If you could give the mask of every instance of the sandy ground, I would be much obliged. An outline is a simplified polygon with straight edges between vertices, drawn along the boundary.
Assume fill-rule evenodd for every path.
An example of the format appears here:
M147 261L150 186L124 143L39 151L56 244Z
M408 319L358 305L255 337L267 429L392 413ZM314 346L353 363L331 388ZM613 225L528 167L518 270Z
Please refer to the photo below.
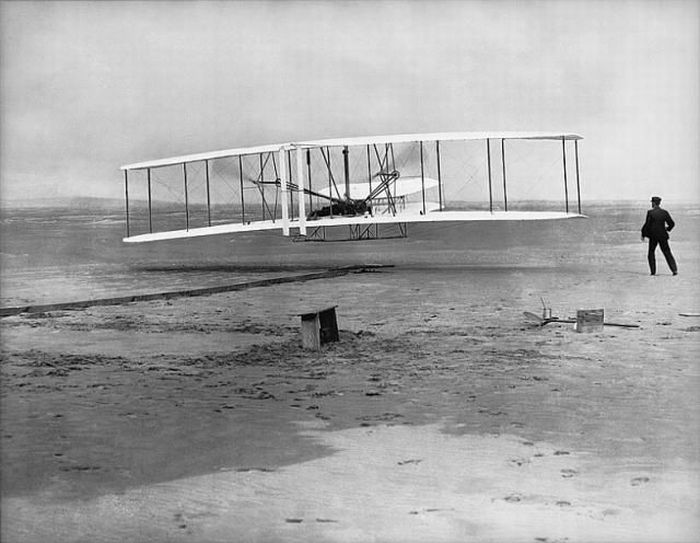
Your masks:
M699 319L678 314L698 311L697 280L692 274L648 276L641 269L630 272L506 266L489 268L395 269L204 297L5 318L2 322L2 541L530 541L535 542L696 541L700 538ZM297 312L336 303L342 340L314 354L301 350ZM540 295L549 299L554 315L569 317L578 309L605 307L607 321L639 324L639 329L607 327L596 333L576 333L571 325L532 326L522 312L541 312Z

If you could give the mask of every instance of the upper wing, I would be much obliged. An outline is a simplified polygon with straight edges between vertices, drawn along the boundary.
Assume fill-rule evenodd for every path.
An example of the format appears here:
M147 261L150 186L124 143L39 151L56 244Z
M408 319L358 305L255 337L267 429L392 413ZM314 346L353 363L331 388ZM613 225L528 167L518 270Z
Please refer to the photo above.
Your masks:
M447 132L317 140L229 149L133 163L123 166L126 202L127 242L138 242L279 229L287 236L292 227L305 235L306 221L315 218L310 224L321 226L335 226L344 224L494 220L538 220L580 217L580 203L577 134L560 132ZM538 198L527 198L529 188L539 184L543 176L536 170L523 175L506 168L505 140L549 140L549 148L563 159L563 184L545 188L544 199L560 193L565 200L565 212L507 212L511 194L519 191L521 200L533 201ZM576 150L575 164L578 213L570 213L566 156L567 142ZM346 198L368 203L366 216L338 215L334 204L346 214L349 208L341 202ZM445 211L478 201L491 211ZM500 140L501 152L491 153L493 139ZM538 166L547 166L551 159L538 161ZM476 141L476 145L466 146L461 142ZM512 143L514 148L530 143ZM357 181L350 182L351 172ZM437 187L429 196L426 192Z

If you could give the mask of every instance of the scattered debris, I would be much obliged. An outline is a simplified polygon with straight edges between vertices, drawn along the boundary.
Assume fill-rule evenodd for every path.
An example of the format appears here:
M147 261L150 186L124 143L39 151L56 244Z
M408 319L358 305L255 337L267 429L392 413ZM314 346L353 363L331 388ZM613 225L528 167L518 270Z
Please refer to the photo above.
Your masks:
M604 321L604 309L583 309L577 310L576 317L575 331L580 333L593 332L599 331L603 329Z
M541 326L551 323L576 323L576 320L564 319L560 319L559 317L551 316L551 311L548 317L544 318L537 315L531 312L525 311L524 314L529 320Z
M601 325L599 323L592 327L592 320L589 327L587 319L592 311L596 311L595 319L599 318L596 312L604 310L579 310L577 313L577 319L566 318L566 319L551 315L551 310L547 308L543 313L542 317L532 312L524 311L523 313L527 320L540 326L544 326L551 323L560 324L576 324L577 331L597 330ZM611 326L629 328L639 328L641 325L634 324L607 322L603 321L602 326ZM583 325L579 325L582 319L584 321ZM602 319L602 312L599 317ZM582 311L586 314L581 315Z
M637 324L618 323L604 322L604 326L612 326L630 328L638 328L641 326Z

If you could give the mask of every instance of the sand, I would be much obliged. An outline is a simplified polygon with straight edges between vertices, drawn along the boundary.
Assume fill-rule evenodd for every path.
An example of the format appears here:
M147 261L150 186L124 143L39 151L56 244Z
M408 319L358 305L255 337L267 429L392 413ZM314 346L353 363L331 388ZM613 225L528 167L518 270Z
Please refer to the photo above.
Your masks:
M699 533L700 458L698 380L700 319L678 315L698 311L697 280L692 274L647 276L643 264L633 271L524 266L393 269L208 296L10 317L2 320L2 541L631 541L697 541ZM314 354L301 349L297 315L302 309L337 304L341 340ZM570 317L579 309L605 307L606 320L640 325L578 334L570 324L531 325L522 312L541 312L540 295L549 299L554 315Z

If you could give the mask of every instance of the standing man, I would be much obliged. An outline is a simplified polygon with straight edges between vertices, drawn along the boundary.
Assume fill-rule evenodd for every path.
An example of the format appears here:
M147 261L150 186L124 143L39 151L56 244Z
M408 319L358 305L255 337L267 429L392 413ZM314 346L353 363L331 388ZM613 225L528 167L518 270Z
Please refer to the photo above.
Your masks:
M655 252L657 245L659 245L668 265L674 276L677 275L677 266L668 243L669 235L668 233L674 228L675 224L668 212L660 207L661 198L654 195L651 199L652 209L648 210L645 222L641 230L642 240L649 237L648 256L648 261L651 275L656 275L656 267Z

